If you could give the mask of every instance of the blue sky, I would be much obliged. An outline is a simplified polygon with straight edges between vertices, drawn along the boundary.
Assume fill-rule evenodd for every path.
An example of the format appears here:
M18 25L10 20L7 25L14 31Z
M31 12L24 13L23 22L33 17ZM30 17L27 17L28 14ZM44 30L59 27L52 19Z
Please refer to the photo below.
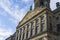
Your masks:
M34 0L0 0L0 40L4 40L15 32L17 26L19 22L20 20L21 22L21 20L27 12L27 10L28 12L31 5L33 6L33 1ZM60 0L56 1L58 0L51 0L51 5L50 3L51 7L52 10L56 9L55 3L58 2L60 2ZM33 8L34 8L35 7L33 7Z

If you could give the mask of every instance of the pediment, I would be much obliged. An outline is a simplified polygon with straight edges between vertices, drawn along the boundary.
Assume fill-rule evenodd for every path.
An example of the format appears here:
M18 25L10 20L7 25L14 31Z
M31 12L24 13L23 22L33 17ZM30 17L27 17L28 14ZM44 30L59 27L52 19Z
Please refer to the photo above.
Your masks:
M38 8L34 10L27 13L23 19L21 21L19 25L20 26L27 21L37 14L47 8Z

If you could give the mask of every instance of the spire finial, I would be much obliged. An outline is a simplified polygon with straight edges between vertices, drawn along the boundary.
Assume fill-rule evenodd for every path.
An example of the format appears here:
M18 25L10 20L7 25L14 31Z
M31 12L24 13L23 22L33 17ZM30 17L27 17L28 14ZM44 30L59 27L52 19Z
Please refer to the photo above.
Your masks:
M30 10L32 10L32 4L30 7Z

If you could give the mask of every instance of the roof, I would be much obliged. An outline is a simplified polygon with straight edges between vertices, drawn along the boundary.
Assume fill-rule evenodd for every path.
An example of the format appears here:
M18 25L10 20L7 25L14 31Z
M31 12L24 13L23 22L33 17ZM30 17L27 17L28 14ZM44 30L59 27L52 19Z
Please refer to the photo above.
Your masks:
M55 14L55 13L60 12L60 7L56 9L52 12Z

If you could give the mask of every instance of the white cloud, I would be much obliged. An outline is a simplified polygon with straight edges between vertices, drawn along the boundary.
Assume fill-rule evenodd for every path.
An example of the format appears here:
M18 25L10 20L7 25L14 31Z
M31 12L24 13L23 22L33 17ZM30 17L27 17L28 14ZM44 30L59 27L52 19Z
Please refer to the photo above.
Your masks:
M25 8L22 8L22 9L18 9L19 7L18 5L15 5L15 8L12 9L9 8L11 7L12 3L9 0L6 0L5 1L4 0L2 1L2 0L0 0L0 7L2 7L8 14L11 15L12 18L9 19L11 22L17 23L18 21L21 21L22 18L23 18L23 17L26 14L27 11L26 10L27 8L30 7L31 4L26 6ZM27 2L32 0L23 0L24 2ZM8 4L6 5L6 4ZM13 18L13 19L12 19ZM13 21L14 20L14 21Z
M0 40L4 40L5 39L11 35L12 35L14 31L13 30L12 28L8 28L4 27L7 25L4 25L2 21L0 19Z
M58 0L51 0L51 4L50 2L51 8L52 10L56 9L56 2L60 2L60 0L56 1Z
M10 29L5 29L0 27L0 36L8 37L9 36L13 34L13 33L12 29L8 28Z
M31 1L32 2L34 0L21 0L24 2L29 5Z
M0 11L0 15L3 16L7 16L7 13L5 11L1 10Z
M9 21L12 22L12 23L17 25L18 21L17 20L13 18L9 18Z
M0 36L6 36L6 37L12 34L13 32L12 28L10 28L6 29L5 26L1 20L0 21Z
M0 0L0 7L2 7L8 14L12 16L12 18L16 19L16 21L20 21L24 14L25 15L26 11L25 8L18 10L18 7L20 7L17 4L16 7L12 10L9 8L11 4L12 5L12 3L10 4L10 2L6 0L5 1ZM8 4L6 2L8 2ZM11 20L13 22L13 21ZM7 5L6 4L7 4ZM8 6L7 6L8 5Z
M24 8L22 9L18 10L20 11L16 10L12 12L15 14L12 14L17 16L16 17L16 18L11 17L13 18L9 18L9 22L10 20L13 24L17 24L20 20L21 22L21 20L24 16L26 14L26 10ZM18 19L19 20L16 19L17 17ZM15 17L15 16L14 16L14 17Z
M0 40L6 39L8 37L13 34L13 30L10 28L7 29L3 28L0 26Z
M0 5L7 13L8 11L8 15L9 14L13 17L18 20L19 15L18 17L18 15L13 13L6 5L3 4L5 3L1 3Z
M0 37L0 40L3 40L3 37Z
M8 0L0 0L0 4L2 4L2 3L7 6L10 7L12 3Z
M21 1L27 2L30 0L23 0Z

